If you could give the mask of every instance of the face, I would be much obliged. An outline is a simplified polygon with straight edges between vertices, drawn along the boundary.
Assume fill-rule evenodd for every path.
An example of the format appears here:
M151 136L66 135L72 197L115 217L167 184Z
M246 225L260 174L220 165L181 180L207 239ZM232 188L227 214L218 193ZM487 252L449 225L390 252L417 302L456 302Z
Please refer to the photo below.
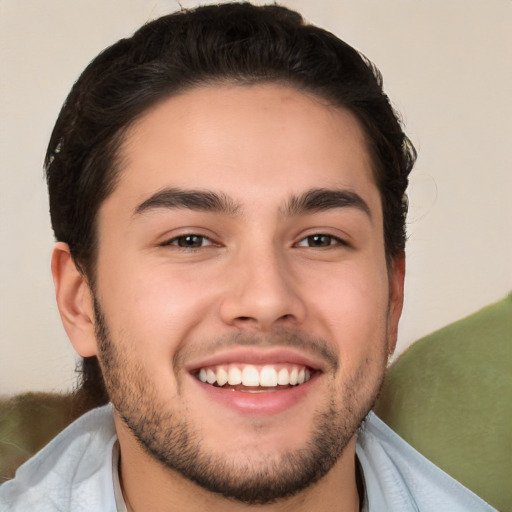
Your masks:
M381 205L361 127L350 113L288 87L270 84L253 86L225 86L197 88L161 102L130 128L120 152L120 177L116 188L99 210L99 248L95 294L97 351L117 417L121 447L135 438L156 461L210 490L250 503L263 503L296 493L334 468L371 406L380 387L389 351L393 348L401 305L403 272L386 266Z

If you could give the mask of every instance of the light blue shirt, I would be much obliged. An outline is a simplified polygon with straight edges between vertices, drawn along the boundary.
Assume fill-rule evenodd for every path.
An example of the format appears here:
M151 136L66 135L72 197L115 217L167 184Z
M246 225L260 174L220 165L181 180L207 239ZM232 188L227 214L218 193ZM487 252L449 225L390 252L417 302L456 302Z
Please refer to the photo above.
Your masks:
M111 406L106 406L89 412L77 420L61 433L42 450L18 469L15 478L0 486L0 512L126 512L118 482L117 467L116 435ZM356 451L364 474L365 492L365 512L490 512L496 510L429 461L403 440L371 412L360 429Z

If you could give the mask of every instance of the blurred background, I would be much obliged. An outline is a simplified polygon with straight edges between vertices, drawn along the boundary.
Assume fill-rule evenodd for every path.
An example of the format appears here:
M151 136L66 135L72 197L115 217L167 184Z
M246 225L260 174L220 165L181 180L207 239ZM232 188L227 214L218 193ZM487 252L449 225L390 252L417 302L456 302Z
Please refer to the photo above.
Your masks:
M396 108L402 113L407 132L420 154L411 179L405 306L399 334L398 354L419 338L500 298L512 290L512 30L512 2L508 0L385 0L283 0L279 3L300 11L308 20L330 30L368 56L383 72L385 88ZM88 62L102 49L138 28L141 24L163 14L207 2L150 0L0 0L0 394L12 394L26 390L69 391L74 385L75 356L63 330L56 307L50 271L50 260L53 243L42 163L48 139L61 106L72 85Z

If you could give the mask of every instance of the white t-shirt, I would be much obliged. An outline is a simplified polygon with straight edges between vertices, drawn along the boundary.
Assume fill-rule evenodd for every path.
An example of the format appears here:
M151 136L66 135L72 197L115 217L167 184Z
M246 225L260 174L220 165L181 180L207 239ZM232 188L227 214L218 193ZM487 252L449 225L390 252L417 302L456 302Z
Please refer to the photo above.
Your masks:
M126 508L120 490L117 475L116 435L111 406L107 405L89 412L78 419L60 434L38 453L18 469L15 478L0 486L0 512L125 512ZM403 440L371 412L360 429L356 451L364 475L365 495L364 511L371 512L491 512L496 510L429 461Z

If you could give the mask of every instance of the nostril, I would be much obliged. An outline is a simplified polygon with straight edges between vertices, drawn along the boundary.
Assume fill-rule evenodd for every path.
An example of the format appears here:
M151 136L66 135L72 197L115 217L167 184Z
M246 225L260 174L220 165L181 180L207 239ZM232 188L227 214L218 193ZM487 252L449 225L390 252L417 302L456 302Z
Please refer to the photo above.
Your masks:
M257 319L251 316L240 316L236 317L235 322L245 324L253 322L258 322ZM281 316L276 320L279 322L284 321L288 321L294 318L294 314L286 314Z

